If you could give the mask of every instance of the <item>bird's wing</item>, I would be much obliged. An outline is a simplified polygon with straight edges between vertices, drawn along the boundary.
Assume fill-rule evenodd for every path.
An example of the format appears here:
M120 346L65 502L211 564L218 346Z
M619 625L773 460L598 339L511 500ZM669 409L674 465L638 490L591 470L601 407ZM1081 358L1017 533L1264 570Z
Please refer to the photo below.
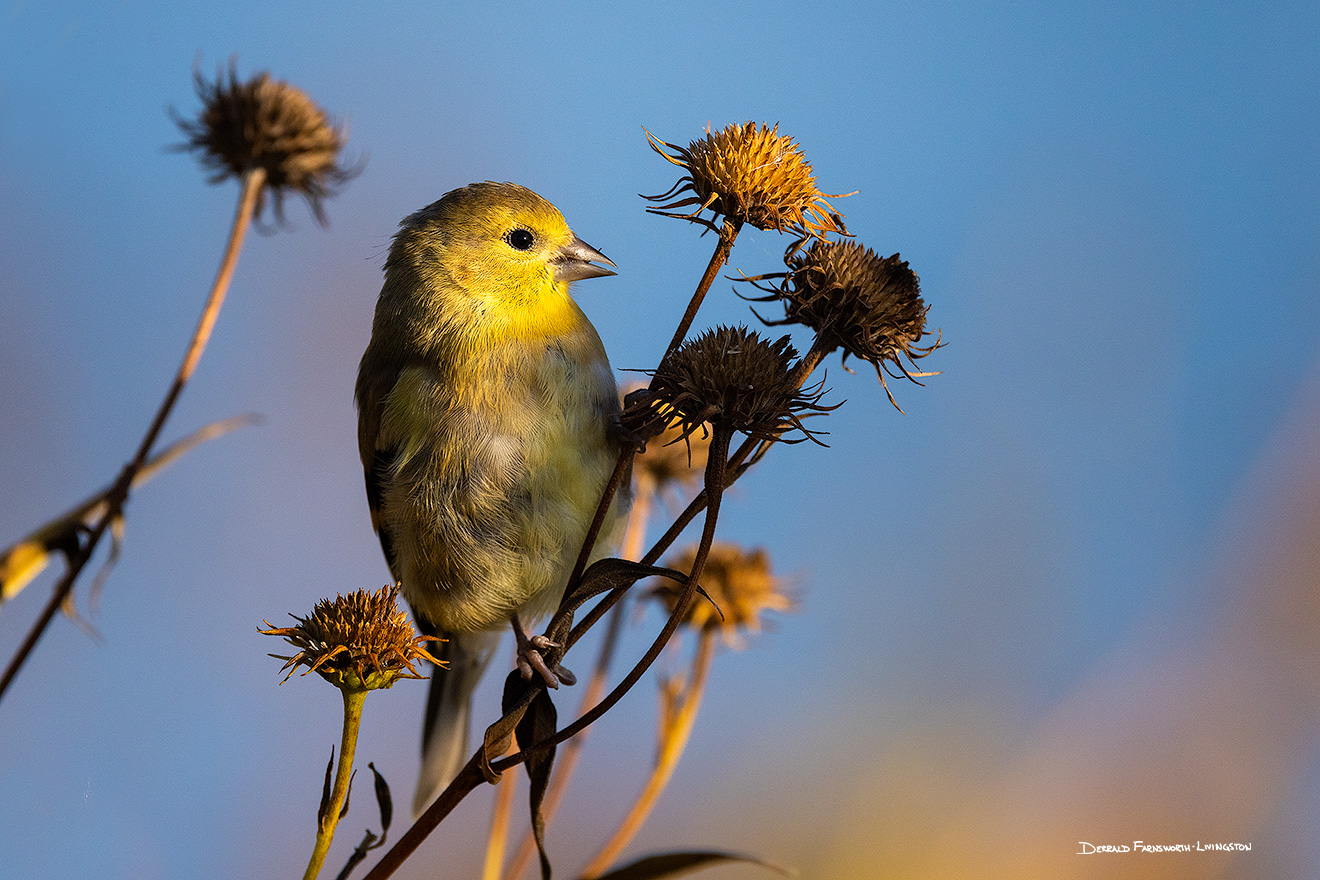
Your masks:
M399 375L397 370L381 369L378 363L373 368L360 371L356 392L359 411L358 437L360 457L363 465L366 492L373 529L377 532L387 564L395 581L400 579L387 522L383 522L381 512L384 475L390 472L400 451L400 445L381 436L381 418L384 405Z

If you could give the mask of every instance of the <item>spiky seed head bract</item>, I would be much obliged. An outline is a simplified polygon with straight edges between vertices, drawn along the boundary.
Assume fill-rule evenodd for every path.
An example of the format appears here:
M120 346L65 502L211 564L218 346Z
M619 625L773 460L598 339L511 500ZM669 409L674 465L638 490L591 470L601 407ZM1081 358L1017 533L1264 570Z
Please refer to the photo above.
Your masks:
M777 123L773 128L748 122L741 125L733 124L713 133L708 127L706 136L683 147L656 139L647 131L650 144L659 155L688 172L667 192L647 199L657 202L678 199L647 210L657 214L682 218L716 229L713 222L700 216L705 211L764 230L793 233L798 240L830 233L848 235L842 218L829 203L817 187L812 167L792 138L778 134ZM690 213L673 213L674 209L696 206Z
M782 591L782 582L773 575L768 554L763 548L747 550L736 544L717 541L712 544L699 582L710 601L700 597L692 602L682 623L698 630L713 628L719 630L726 644L738 645L741 632L759 632L761 628L761 613L765 611L792 611L794 601ZM671 582L661 580L649 595L657 599L672 613L683 593L683 588ZM689 571L695 560L696 547L666 561L665 565L680 571Z
M667 408L662 408L659 415L664 427L659 434L646 440L645 448L634 458L634 472L639 479L647 479L657 492L672 488L699 484L705 469L711 436L705 432L697 432L684 436L666 415ZM636 384L624 390L629 394L643 390L645 386Z
M315 671L338 688L353 690L389 688L400 678L423 678L414 667L415 660L424 659L440 664L426 649L425 642L440 640L432 636L416 636L406 616L397 606L397 586L386 586L374 593L363 590L320 601L306 619L290 614L298 623L295 627L273 628L267 621L263 634L281 636L300 650L294 657L285 657L286 681L300 665L307 667L303 675Z
M343 167L337 163L347 135L304 92L261 71L242 83L231 63L227 80L222 70L214 83L207 82L198 71L194 75L196 91L204 106L196 120L174 119L189 140L177 149L198 152L203 166L213 173L209 181L215 183L259 167L265 170L266 181L258 196L254 217L260 217L268 191L273 197L276 222L283 223L283 198L287 193L302 194L319 224L327 223L321 203L360 171L360 167Z
M785 320L765 322L771 325L798 323L812 328L818 335L817 347L827 353L841 347L845 361L849 355L872 363L892 403L885 374L895 378L894 369L910 380L937 374L915 371L915 362L942 345L939 338L929 346L917 345L926 334L926 319L929 308L921 298L919 278L898 254L883 258L854 241L815 241L803 251L787 256L787 271L746 278L770 295L758 301L780 300L785 306ZM755 282L777 278L779 283L764 285Z
M795 442L814 437L801 423L800 415L809 411L823 412L833 408L818 405L820 391L801 392L793 375L797 354L786 335L772 344L745 327L720 326L687 341L665 358L653 373L649 391L623 414L624 427L655 425L657 421L675 428L681 437L689 437L706 423L721 424L755 439ZM804 436L786 440L783 435L796 427Z

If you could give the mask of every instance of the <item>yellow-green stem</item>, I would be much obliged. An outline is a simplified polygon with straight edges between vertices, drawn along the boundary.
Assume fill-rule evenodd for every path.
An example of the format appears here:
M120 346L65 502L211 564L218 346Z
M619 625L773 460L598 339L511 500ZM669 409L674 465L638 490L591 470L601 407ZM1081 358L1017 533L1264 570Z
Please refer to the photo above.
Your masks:
M615 833L581 874L582 880L594 880L609 868L643 825L674 772L691 734L703 695L714 651L715 628L702 629L694 662L691 679L682 696L680 707L672 716L662 732L655 767L629 813L620 824Z
M348 792L363 708L367 690L344 688L342 692L344 705L344 718L339 757L329 801L319 819L314 849L304 876L304 880L315 880L323 865L334 835Z

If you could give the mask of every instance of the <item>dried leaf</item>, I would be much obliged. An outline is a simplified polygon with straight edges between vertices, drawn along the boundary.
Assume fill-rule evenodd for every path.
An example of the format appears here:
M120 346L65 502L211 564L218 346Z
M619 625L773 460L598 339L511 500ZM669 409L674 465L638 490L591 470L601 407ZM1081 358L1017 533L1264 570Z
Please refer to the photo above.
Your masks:
M552 770L555 747L529 753L525 764L530 781L529 798L532 831L540 857L542 880L551 880L551 868L544 844L545 818L541 808ZM540 687L517 727L518 742L525 748L552 736L557 731L557 713L548 690Z
M326 768L321 799L318 808L317 816L319 828L324 822L329 807L332 785L332 775L335 758L335 749L332 744L332 752Z
M381 816L382 832L379 837L368 829L363 839L350 856L341 872L336 876L336 880L347 880L357 865L364 861L370 851L379 848L385 844L392 819L392 798L388 784L384 778L376 769L373 762L367 765L373 774L375 791Z
M768 861L749 856L713 851L697 851L668 853L645 857L599 877L595 880L656 880L660 878L673 877L722 864L736 862L759 866L788 877L797 877L796 871Z
M373 762L368 765L374 777L374 788L379 808L382 827L382 842L389 829L392 821L392 797L387 781L376 769Z
M339 814L339 819L343 819L349 811L349 807L351 800L352 784L356 774L356 768L351 773L343 805Z
M505 682L502 700L502 717L488 727L484 736L481 763L482 772L488 782L495 785L501 776L490 766L491 759L500 757L510 749L514 732L535 695L538 685L523 679L520 672L516 669L510 672Z
M652 576L669 578L685 585L688 579L686 574L666 568L646 565L636 562L612 557L599 560L586 569L575 589L565 597L562 607L574 613L586 602L595 596L618 589L627 589L641 579ZM560 640L558 636L548 633L552 639Z

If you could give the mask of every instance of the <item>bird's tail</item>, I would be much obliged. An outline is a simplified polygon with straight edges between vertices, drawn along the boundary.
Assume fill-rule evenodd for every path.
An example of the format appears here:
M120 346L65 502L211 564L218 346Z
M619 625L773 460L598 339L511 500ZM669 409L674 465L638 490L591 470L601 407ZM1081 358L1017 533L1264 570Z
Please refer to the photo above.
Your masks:
M428 807L439 791L453 780L469 756L467 747L471 698L500 639L500 632L481 632L454 634L441 632L429 633L448 639L431 652L448 665L433 669L423 728L421 769L413 804L414 815L418 815Z

